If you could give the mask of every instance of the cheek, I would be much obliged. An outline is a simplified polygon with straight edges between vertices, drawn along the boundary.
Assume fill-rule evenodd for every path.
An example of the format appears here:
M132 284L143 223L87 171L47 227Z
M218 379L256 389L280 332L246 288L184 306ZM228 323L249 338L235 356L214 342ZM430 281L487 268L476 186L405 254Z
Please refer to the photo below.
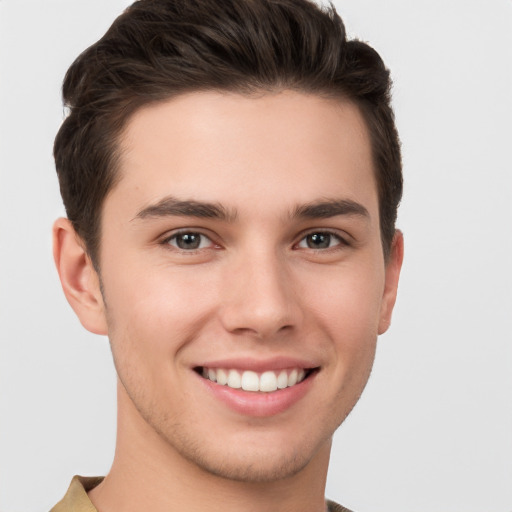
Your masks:
M379 265L373 267L367 265L359 269L349 268L341 268L329 275L317 277L316 282L318 286L304 293L306 308L313 312L334 340L341 340L348 345L359 345L364 344L366 340L373 340L377 334L384 281L384 272L380 270Z
M314 329L312 338L320 341L326 363L322 377L324 389L332 389L333 394L326 394L320 399L319 406L329 410L333 428L338 427L358 400L369 378L375 355L380 304L383 282L379 273L372 271L370 267L366 267L364 272L359 273L347 268L345 273L342 269L324 281L322 290L317 286L314 291L307 294L311 319L310 324Z
M141 359L162 364L162 358L177 352L210 317L217 297L214 283L207 281L207 274L198 276L191 267L178 270L158 268L149 271L145 270L132 273L132 278L128 280L125 273L110 269L109 280L104 283L106 298L109 335L113 343L123 343L123 353L127 352L126 345L133 351L138 352Z

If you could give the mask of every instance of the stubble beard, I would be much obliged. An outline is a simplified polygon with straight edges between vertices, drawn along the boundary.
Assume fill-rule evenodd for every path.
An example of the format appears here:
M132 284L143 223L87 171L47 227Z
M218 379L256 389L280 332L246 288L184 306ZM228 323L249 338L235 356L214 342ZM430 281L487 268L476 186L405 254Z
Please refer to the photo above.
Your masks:
M311 446L300 445L279 454L269 452L257 453L255 449L250 453L244 452L243 447L239 449L232 442L228 447L213 441L205 442L197 436L191 433L191 429L186 424L163 417L159 418L150 413L144 413L128 393L133 404L144 421L155 433L170 451L197 469L211 476L230 481L251 484L272 483L292 478L306 468L316 452ZM330 447L331 441L330 435L326 441Z

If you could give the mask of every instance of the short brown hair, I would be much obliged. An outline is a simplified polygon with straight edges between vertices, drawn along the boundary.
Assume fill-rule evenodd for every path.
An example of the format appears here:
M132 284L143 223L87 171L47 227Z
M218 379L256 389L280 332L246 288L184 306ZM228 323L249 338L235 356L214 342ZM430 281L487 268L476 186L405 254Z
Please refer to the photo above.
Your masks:
M380 225L384 256L388 256L395 229L396 215L402 192L402 179L400 146L390 103L390 75L377 52L359 40L347 40L344 26L333 5L322 7L308 0L139 0L118 17L104 36L80 55L68 70L63 85L63 101L70 111L55 139L54 152L61 193L68 216L93 261L97 264L102 203L118 177L119 140L128 119L139 107L165 100L182 93L203 90L227 90L243 94L288 89L331 97L346 98L358 105L369 129L374 160L379 200Z

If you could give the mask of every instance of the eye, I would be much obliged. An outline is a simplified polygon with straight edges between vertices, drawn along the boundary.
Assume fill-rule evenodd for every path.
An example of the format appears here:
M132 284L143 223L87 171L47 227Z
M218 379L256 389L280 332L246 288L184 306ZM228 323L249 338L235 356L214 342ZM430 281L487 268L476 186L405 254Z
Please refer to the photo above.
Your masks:
M212 241L205 235L201 233L195 232L180 232L182 233L177 233L166 239L164 243L185 251L189 251L202 249L210 247L214 245Z
M329 232L315 232L307 234L304 238L303 237L300 241L296 247L302 248L313 249L328 249L336 246L343 245L347 245L347 243L339 236Z

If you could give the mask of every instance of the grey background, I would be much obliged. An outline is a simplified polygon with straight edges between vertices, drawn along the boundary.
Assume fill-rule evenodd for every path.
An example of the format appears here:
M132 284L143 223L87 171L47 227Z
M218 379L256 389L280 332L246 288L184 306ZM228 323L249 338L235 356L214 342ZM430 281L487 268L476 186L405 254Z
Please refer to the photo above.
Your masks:
M374 44L394 74L396 118L403 142L406 188L398 222L406 238L406 257L393 327L379 342L375 368L363 398L336 436L326 494L359 512L512 512L512 256L512 175L510 149L512 142L512 3L508 0L337 0L336 5L351 34ZM64 72L80 51L100 37L128 2L119 0L0 0L0 512L47 511L63 494L73 474L105 474L113 457L115 418L115 379L107 340L84 332L64 299L52 262L50 232L52 221L63 212L51 155L53 138L63 117L59 91Z

